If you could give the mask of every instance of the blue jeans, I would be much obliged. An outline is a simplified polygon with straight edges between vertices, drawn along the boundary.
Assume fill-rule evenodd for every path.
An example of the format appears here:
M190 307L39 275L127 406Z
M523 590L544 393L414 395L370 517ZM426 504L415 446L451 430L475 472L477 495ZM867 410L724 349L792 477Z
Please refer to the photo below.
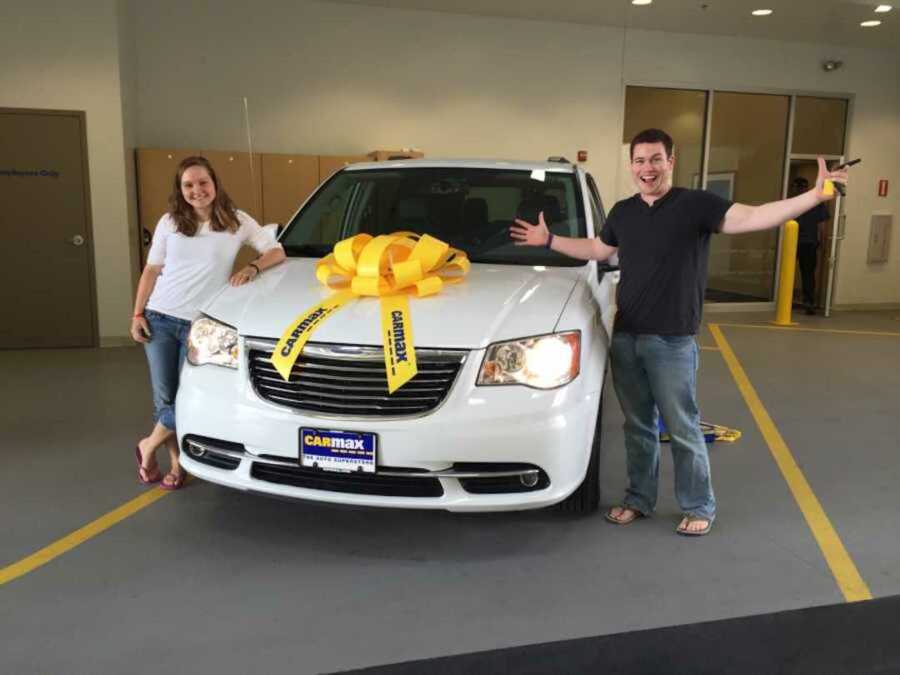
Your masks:
M700 426L699 412L696 400L696 377L699 350L693 336L673 336L615 333L612 340L611 361L615 389L625 417L624 429L629 483L624 501L625 505L647 515L653 512L657 502L660 446L658 435L657 415L661 413L671 440L675 479L675 495L683 513L713 520L715 516L716 504L711 482L708 451Z
M175 412L174 405L179 382L180 370L186 356L190 322L185 320L150 310L146 310L145 316L149 324L151 335L150 341L144 345L149 365L153 393L154 419L170 430L175 428Z

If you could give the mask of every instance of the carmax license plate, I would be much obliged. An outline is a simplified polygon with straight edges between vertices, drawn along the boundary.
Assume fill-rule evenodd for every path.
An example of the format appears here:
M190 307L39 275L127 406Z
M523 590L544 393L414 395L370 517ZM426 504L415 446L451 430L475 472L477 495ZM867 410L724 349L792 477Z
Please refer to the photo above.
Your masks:
M377 434L372 433L354 432L306 428L300 428L300 458L301 466L321 469L329 471L375 473L376 465Z

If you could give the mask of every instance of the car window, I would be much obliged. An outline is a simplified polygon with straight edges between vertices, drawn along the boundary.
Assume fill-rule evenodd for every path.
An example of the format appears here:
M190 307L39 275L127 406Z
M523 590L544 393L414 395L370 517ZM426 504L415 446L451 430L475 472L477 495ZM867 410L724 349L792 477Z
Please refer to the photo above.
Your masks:
M581 193L573 173L547 171L538 174L529 170L455 168L414 168L341 171L320 189L288 226L281 240L288 255L305 256L325 255L339 240L361 233L376 235L400 231L429 234L465 251L473 262L534 265L577 266L585 263L539 247L516 246L509 236L509 227L517 217L535 223L541 211L553 234L574 237L586 236L586 223Z

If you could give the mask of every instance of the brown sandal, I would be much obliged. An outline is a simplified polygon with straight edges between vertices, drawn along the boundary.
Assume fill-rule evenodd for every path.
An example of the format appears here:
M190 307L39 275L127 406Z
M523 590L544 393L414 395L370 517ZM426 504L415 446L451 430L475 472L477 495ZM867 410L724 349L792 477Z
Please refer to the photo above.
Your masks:
M622 526L630 524L639 519L644 517L644 514L630 506L626 505L620 505L610 508L605 514L606 520L614 524ZM619 509L619 516L613 515L613 509ZM631 516L626 516L624 515L630 511Z
M712 525L712 519L686 514L682 518L687 520L682 528L681 522L676 529L676 533L683 536L702 536L707 534L710 532ZM707 523L706 527L700 530L692 531L683 528L690 526L694 522L705 522Z

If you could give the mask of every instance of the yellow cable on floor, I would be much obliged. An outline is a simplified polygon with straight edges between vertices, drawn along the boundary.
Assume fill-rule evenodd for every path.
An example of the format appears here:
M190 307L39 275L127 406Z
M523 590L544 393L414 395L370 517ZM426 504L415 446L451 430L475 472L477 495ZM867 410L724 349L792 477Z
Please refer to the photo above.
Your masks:
M724 442L735 442L741 438L742 432L736 429L701 421L700 424L701 429L707 442L719 441ZM670 442L670 437L667 431L660 431L659 438L661 442Z
M701 421L701 428L704 432L708 429L715 433L715 441L730 442L734 442L740 439L742 435L742 431L735 429L726 427L721 425L717 425Z

